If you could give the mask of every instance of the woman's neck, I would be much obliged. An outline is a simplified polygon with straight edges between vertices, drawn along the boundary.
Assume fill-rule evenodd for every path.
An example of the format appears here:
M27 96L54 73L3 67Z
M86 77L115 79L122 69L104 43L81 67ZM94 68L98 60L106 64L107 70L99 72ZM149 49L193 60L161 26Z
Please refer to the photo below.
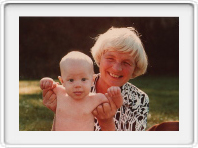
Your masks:
M107 93L108 86L106 85L105 84L99 76L98 82L97 80L96 85L96 93L100 93L104 94Z

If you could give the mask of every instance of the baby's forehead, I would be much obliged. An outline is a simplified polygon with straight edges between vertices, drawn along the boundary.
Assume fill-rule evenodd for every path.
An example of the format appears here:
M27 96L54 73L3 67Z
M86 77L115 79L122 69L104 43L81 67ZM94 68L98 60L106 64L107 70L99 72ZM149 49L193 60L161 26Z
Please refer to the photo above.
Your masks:
M69 72L72 68L73 70L75 69L79 69L77 70L83 69L85 71L90 73L90 70L92 73L93 69L93 63L90 62L86 60L82 59L81 60L79 59L80 60L74 59L67 59L63 61L60 65L61 70L65 70L68 71L69 69Z
M85 59L77 59L67 58L69 59L65 59L62 63L62 65L67 66L75 66L82 65L87 66L88 65L92 66L93 64L93 63Z
M90 76L90 71L84 70L85 71L81 70L75 71L76 70L72 71L69 70L69 71L64 72L64 75L68 77L85 77Z

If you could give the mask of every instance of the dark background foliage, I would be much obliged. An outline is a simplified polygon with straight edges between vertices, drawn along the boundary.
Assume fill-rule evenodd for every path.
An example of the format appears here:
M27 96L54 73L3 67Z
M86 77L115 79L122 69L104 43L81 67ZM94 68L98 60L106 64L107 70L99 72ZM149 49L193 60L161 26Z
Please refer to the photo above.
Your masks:
M111 27L129 27L131 26L138 30L141 35L141 39L144 45L149 61L148 69L146 75L149 76L179 76L179 17L20 17L19 20L19 69L19 79L39 79L45 76L51 77L55 79L60 74L59 69L59 62L66 53L72 50L79 50L91 56L90 51L95 42L93 38L102 33L106 32ZM97 66L95 66L95 73L99 72Z

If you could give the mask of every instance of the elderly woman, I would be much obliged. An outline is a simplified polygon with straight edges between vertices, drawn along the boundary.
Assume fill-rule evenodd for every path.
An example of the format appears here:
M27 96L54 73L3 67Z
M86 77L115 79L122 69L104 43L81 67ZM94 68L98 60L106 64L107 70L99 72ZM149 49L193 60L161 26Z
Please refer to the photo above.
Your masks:
M146 93L145 93L138 88L132 84L127 81L141 75L145 73L147 68L148 63L146 54L143 47L142 43L137 32L134 28L130 27L124 28L114 28L112 27L103 34L100 34L96 39L95 45L91 48L91 52L94 59L99 68L100 73L95 75L94 85L91 91L104 94L107 93L107 89L112 86L120 86L123 99L123 104L118 110L112 100L107 96L109 103L104 103L100 105L93 111L93 115L96 117L95 122L95 130L105 130L110 131L114 130L123 131L141 131L146 129L148 110L149 112L149 99ZM55 112L56 108L56 97L54 93L50 90L43 90L43 104L53 111Z

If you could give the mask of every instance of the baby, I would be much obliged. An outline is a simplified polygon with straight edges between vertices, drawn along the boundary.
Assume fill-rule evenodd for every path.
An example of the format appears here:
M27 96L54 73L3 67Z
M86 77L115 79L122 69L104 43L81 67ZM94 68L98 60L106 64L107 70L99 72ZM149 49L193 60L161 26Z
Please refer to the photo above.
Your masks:
M63 84L59 85L50 78L44 78L40 80L40 85L41 89L53 89L53 90L57 97L57 102L56 113L54 121L53 130L58 131L94 131L94 117L91 112L99 105L106 102L109 102L105 95L100 93L92 93L90 92L93 81L93 76L94 72L93 67L93 63L90 57L82 53L77 51L73 51L64 56L60 62L60 67L61 75L58 80ZM123 103L123 99L121 93L120 87L113 86L108 89L108 96L112 98L118 109Z

